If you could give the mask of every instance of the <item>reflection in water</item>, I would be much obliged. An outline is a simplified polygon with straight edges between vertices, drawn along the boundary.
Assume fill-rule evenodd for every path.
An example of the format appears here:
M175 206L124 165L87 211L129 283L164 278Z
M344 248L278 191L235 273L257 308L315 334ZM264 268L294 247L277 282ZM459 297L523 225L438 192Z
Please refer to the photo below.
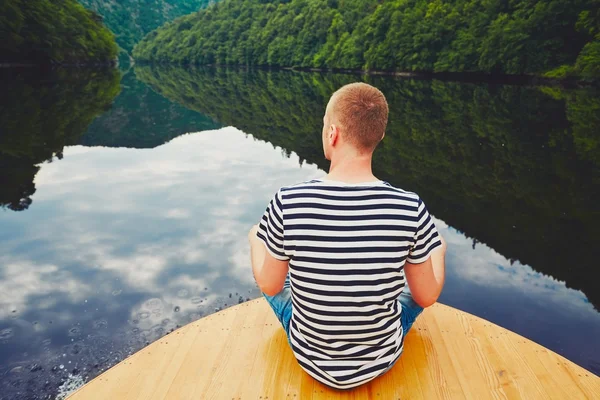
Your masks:
M354 76L287 73L165 70L142 68L135 73L155 90L188 109L167 100L127 74L121 83L124 89L110 110L96 119L81 137L91 118L58 146L43 138L20 143L0 137L2 166L28 171L10 155L39 151L44 157L25 158L36 176L35 204L22 214L0 209L0 398L45 398L62 386L80 383L177 327L220 309L259 295L250 271L246 231L256 221L278 186L321 176L326 165L321 156L320 127L323 107L331 92ZM419 192L426 200L449 244L447 283L441 301L485 317L553 349L598 374L600 370L600 316L590 301L599 308L597 272L592 260L599 250L589 244L598 235L598 209L592 198L598 187L597 98L587 91L564 92L546 89L371 78L388 96L392 108L389 133L375 160L378 175L396 185ZM182 136L150 151L120 148L62 147L74 143L115 147L155 147L190 129L204 129L214 124L233 125L247 133L231 128ZM35 167L54 153L65 154L62 160ZM1 114L2 128L12 121L10 115ZM46 140L49 146L30 146ZM110 90L98 91L98 100Z
M62 158L63 146L76 144L94 118L105 111L119 92L119 73L115 70L63 70L44 73L40 76L40 71L29 70L0 69L0 120L1 124L0 143L0 205L16 211L27 209L32 202L31 197L36 190L33 180L38 170L37 164L55 157Z
M599 194L600 188L600 100L598 92L590 90L564 91L549 88L467 84L452 82L404 80L385 77L368 77L368 81L383 90L390 104L390 122L386 137L375 156L374 167L379 177L401 187L418 192L433 213L478 242L485 243L510 259L518 260L584 291L590 300L600 309L600 281L595 264L600 257L600 249L595 243L600 222ZM135 73L160 93L174 101L212 117L223 124L230 124L325 168L320 135L324 107L330 95L336 88L358 78L348 75L256 71L248 73L227 70L139 67Z
M123 90L121 94L115 101L110 110L94 121L78 143L87 146L125 147L142 148L154 148L184 133L215 129L221 127L208 117L185 108L166 99L138 80L132 71L123 76L121 83Z
M75 147L65 148L63 161L43 165L36 177L35 205L25 213L3 212L0 216L0 329L0 371L2 393L10 398L23 391L39 395L54 391L69 374L90 378L135 351L177 327L220 309L259 296L248 262L247 230L258 220L274 191L289 180L301 181L319 174L315 166L298 167L298 160L285 158L266 143L255 141L233 128L224 130L186 135L151 151L140 150Z
M563 355L591 371L600 374L600 344L597 339L600 334L600 315L581 291L567 288L566 283L536 271L529 266L507 259L486 245L478 244L473 249L473 240L436 219L437 225L448 242L446 283L440 301L483 317L535 341Z

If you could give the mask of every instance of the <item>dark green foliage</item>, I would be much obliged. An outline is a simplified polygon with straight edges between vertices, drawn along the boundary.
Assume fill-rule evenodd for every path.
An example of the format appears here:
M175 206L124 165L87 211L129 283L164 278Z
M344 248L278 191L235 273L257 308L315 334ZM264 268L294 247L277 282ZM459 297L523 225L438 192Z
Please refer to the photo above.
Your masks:
M0 6L0 62L21 63L104 63L113 61L116 57L118 48L114 40L114 36L102 23L102 18L97 14L86 9L75 0L1 0Z
M79 144L90 146L152 148L160 145L182 134L218 128L218 124L207 117L168 101L136 78L133 72L126 74L119 85L119 75L116 70L101 72L60 70L55 73L39 76L33 70L15 74L14 70L1 70L4 74L0 80L0 89L4 95L4 102L0 104L0 119L3 123L0 134L0 206L19 211L27 208L31 202L31 195L35 192L34 177L39 168L36 164L62 157L63 146ZM120 87L124 88L119 95Z
M585 11L580 14L577 26L579 30L589 35L593 40L586 44L576 60L576 70L582 75L586 77L596 77L600 76L600 0L593 0L589 11Z
M433 214L467 235L487 244L510 259L516 259L583 291L596 306L600 305L598 281L590 278L589 267L595 264L600 255L594 241L600 218L597 195L600 189L600 99L596 90L563 91L559 89L468 84L369 77L368 81L384 90L390 106L390 121L386 137L375 154L374 167L377 176L405 189L416 191L424 198ZM346 75L253 71L247 73L226 70L136 67L137 76L167 98L212 117L224 125L233 125L261 140L265 140L325 169L329 167L322 155L321 133L324 108L331 93L341 85L356 80L356 76Z
M135 44L144 37L147 33L169 21L181 16L194 12L203 7L207 6L212 0L78 0L83 5L103 16L104 22L115 34L118 45L127 52L131 52Z
M596 78L599 68L597 31L588 27L596 25L597 0L448 0L390 0L382 2L375 0L294 0L288 1L226 0L199 12L183 17L149 34L134 50L134 58L139 60L187 64L215 64L365 69L395 71L476 72L514 74L542 74L565 65L572 66L571 74Z
M55 157L62 158L63 146L77 144L81 136L95 117L106 111L119 92L119 72L112 69L104 71L70 71L59 70L48 75L36 76L37 71L31 70L19 73L12 70L3 70L0 79L0 119L3 123L0 134L0 206L19 211L27 208L31 202L30 196L35 192L34 177L40 167L36 165L46 161L51 161Z

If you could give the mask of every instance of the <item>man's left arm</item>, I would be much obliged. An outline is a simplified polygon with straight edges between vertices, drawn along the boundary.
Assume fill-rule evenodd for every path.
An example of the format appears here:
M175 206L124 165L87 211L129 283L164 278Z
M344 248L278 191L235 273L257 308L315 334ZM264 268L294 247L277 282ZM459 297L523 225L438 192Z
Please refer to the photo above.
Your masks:
M280 292L283 288L284 284L289 268L289 261L276 259L267 250L266 245L257 235L259 226L253 226L248 235L251 251L251 260L253 273L256 281L261 291L268 296L273 296Z

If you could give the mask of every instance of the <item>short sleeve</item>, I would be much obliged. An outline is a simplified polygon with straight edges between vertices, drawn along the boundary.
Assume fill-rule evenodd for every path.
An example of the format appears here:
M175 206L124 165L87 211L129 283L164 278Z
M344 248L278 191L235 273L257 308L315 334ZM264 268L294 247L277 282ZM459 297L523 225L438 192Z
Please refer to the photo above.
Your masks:
M284 261L289 260L289 257L285 254L284 247L284 231L283 208L281 194L279 190L270 202L258 226L257 236L265 245L270 254L277 259Z
M419 198L417 228L414 236L414 240L408 256L407 261L412 264L419 264L424 262L429 258L431 251L442 244L436 227L424 203Z

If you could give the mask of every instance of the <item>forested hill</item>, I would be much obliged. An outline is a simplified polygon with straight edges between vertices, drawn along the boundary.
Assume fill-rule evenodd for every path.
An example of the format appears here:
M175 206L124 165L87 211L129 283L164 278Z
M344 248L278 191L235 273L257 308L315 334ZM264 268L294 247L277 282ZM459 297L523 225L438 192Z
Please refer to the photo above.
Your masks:
M75 0L0 0L0 63L105 63L116 59L118 49L114 39L114 35L103 25L101 16L86 9Z
M208 0L78 0L86 7L102 15L106 24L116 35L119 46L130 53L136 43L142 39L147 33L169 21L181 16L194 12L214 1Z
M591 77L600 77L600 0L359 0L225 0L199 12L183 17L148 34L136 47L133 54L136 60L177 63L262 65L397 71L478 72L510 74L550 74L554 76L576 75Z

